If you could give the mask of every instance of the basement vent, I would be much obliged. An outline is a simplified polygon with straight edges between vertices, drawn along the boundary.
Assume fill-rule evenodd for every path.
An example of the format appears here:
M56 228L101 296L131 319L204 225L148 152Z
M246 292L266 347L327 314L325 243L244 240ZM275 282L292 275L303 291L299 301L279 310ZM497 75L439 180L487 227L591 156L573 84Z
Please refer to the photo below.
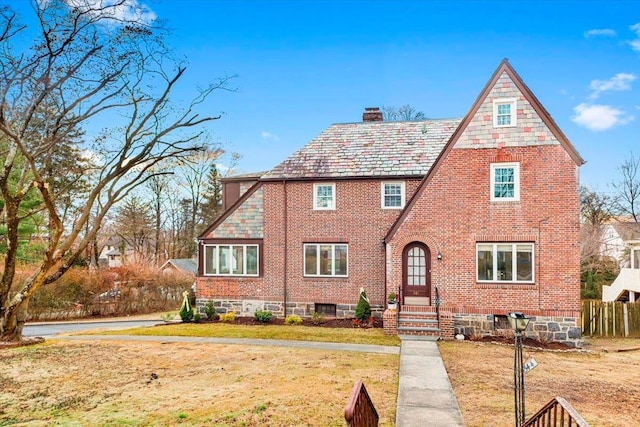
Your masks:
M494 330L512 329L509 321L507 315L494 315Z
M335 317L336 315L336 304L314 303L315 311L316 312L328 317Z

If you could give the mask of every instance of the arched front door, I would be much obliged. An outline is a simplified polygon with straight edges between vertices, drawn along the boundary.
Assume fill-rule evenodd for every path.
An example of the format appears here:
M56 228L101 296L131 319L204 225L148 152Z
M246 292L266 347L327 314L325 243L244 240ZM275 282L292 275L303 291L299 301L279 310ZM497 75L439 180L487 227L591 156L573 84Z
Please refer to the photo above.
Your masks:
M431 291L431 256L429 248L424 244L417 242L413 242L406 246L403 252L403 288L404 304L412 304L429 305L429 299Z

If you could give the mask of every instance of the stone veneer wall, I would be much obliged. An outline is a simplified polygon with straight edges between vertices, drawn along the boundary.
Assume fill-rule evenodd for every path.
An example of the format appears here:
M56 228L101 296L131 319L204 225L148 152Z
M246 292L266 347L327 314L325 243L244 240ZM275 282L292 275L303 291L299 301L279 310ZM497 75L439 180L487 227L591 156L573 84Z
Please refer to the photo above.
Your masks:
M573 347L582 347L581 330L579 326L579 319L570 317L530 316L530 321L524 336L541 341L551 341L560 342ZM455 329L454 330L455 334L462 334L466 336L480 335L484 336L491 335L495 335L502 332L511 332L511 329L494 329L494 315L462 314L454 314Z
M284 317L283 302L278 301L239 300L231 299L213 299L214 306L219 314L235 311L238 316L248 317L252 317L257 310L268 310L272 312L275 317ZM287 302L287 315L297 315L301 317L310 317L313 315L315 306L313 302ZM355 314L356 304L336 304L336 318L355 318ZM371 305L372 316L377 318L381 317L385 307L378 305ZM198 313L204 314L204 306L210 300L206 299L196 299L196 308Z

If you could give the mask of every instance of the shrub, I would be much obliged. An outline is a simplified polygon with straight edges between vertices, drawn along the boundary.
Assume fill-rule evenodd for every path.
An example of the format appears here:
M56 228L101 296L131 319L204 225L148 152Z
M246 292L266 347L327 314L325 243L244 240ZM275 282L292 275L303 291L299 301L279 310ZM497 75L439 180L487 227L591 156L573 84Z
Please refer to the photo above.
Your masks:
M360 323L367 323L371 315L371 309L370 305L369 300L366 295L365 289L361 287L359 297L357 304L355 313L356 317Z
M207 319L207 320L211 321L218 320L219 316L214 305L213 301L210 300L205 304L203 310Z
M317 312L313 312L311 320L312 324L316 325L323 324L326 322L325 316L323 313Z
M224 322L231 323L235 321L235 311L232 311L227 313L219 315L219 320L220 322Z
M255 320L262 323L269 323L272 317L272 312L268 310L257 310L254 314L254 316Z
M189 292L185 291L183 294L183 300L181 308L179 314L183 322L190 322L194 321L194 311L191 305L189 298Z
M290 315L285 318L284 323L288 325L299 325L303 323L302 319L299 316L295 315Z

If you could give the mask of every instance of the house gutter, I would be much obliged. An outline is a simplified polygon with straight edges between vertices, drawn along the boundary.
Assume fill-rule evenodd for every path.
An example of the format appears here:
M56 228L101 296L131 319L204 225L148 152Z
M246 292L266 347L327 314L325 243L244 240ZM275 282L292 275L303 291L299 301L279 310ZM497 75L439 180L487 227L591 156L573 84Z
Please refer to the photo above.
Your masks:
M284 201L283 199L284 207L284 265L283 302L283 307L284 317L287 318L287 290L288 268L288 215L287 192L287 182L283 179L283 190Z

